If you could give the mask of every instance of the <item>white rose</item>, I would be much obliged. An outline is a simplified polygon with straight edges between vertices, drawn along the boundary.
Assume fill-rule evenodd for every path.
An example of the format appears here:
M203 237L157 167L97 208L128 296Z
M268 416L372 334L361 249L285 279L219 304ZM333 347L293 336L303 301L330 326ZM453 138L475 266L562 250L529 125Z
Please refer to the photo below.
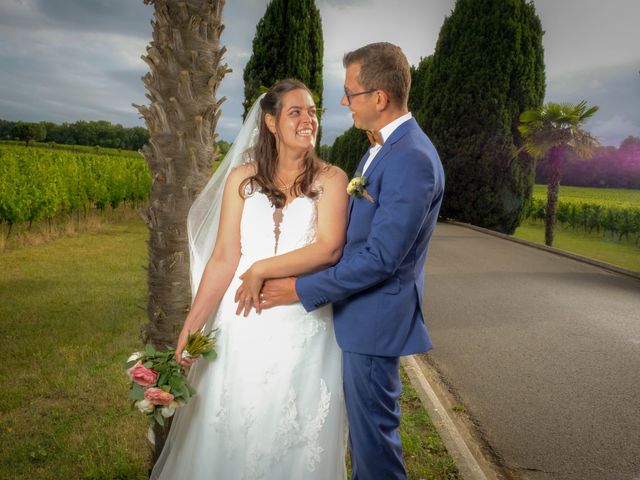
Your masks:
M127 363L132 361L136 361L140 359L143 355L143 353L141 352L135 352L130 355L130 356L127 361ZM136 366L134 364L134 366L126 370L126 373L130 381L134 381L131 374L131 370ZM139 363L141 362L136 362Z
M136 402L136 407L143 413L152 413L154 409L154 405L148 400L147 399L143 399Z
M169 406L165 406L161 408L161 415L165 418L167 418L173 416L175 412L175 408L173 408Z
M135 352L131 354L127 361L128 362L140 359L143 355L142 352Z

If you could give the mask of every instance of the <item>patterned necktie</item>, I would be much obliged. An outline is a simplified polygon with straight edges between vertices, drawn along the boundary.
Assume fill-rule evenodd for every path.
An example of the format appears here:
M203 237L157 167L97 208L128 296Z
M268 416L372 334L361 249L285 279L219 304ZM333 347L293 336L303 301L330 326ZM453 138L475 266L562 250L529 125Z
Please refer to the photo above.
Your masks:
M382 136L378 130L374 131L366 130L366 133L372 147L376 144L380 144L378 145L383 146L384 142Z

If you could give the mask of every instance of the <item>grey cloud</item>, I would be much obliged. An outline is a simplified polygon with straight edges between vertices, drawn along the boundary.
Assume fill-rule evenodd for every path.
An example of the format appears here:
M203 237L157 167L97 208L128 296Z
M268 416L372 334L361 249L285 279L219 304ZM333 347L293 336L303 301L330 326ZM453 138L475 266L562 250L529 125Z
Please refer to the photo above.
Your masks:
M640 79L637 72L640 67L640 59L638 62L612 67L606 67L594 68L558 77L548 82L546 101L574 103L585 99L589 105L599 105L599 110L586 125L606 145L618 145L622 139L629 135L640 135Z
M141 0L36 0L31 2L37 13L46 19L46 24L50 27L64 29L70 32L97 32L121 34L146 38L150 38L151 29L150 24L153 14L153 7L145 5Z
M140 125L136 112L130 105L132 101L144 102L142 83L139 79L141 71L131 68L124 68L122 45L108 45L103 49L100 44L101 39L96 37L77 39L60 36L50 37L45 39L30 37L33 43L15 55L10 53L19 48L23 40L18 29L5 29L2 33L4 49L0 53L0 100L0 118L31 121L47 120L56 122L103 119L127 125ZM105 41L114 40L107 35Z
M153 15L153 7L144 5L142 0L0 0L0 119L74 121L80 119L104 119L128 125L143 124L130 103L147 103L140 77L148 70L138 58L151 38L150 20ZM636 56L637 31L626 27L635 20L636 0L611 0L616 16L624 26L625 35L621 35L611 22L604 21L594 30L600 38L592 41L571 29L582 29L581 23L571 23L572 11L582 0L565 0L561 5L555 0L535 0L546 30L545 47L548 58L548 100L578 101L583 98L602 107L589 127L605 141L616 143L616 136L640 126L640 81L637 74L640 64L624 66L623 70L594 68L574 75L558 77L559 72L574 71L586 65L605 65L602 55L593 55L596 45L610 53L606 61L623 63ZM403 0L401 11L385 0L316 0L323 16L325 36L325 80L323 130L323 143L329 144L352 124L348 109L339 105L342 92L341 58L344 51L371 41L388 40L401 45L412 62L432 52L442 20L454 4L453 0ZM266 9L268 0L227 0L223 14L225 29L221 41L227 48L226 61L234 71L223 80L217 96L227 96L217 131L222 139L233 141L241 122L243 91L242 72L251 52L256 25ZM372 10L394 20L391 27L379 32L370 30ZM588 0L588 17L592 23L608 8L595 0ZM621 53L612 59L613 52Z
M138 70L130 69L120 69L118 70L113 70L106 72L109 78L114 80L124 87L126 87L128 92L135 92L140 94L136 96L142 96L145 89L144 84L140 78L148 72L143 69Z
M340 101L343 95L343 84L342 77L338 83L325 83L323 100L325 112L322 118L322 122L323 134L321 143L330 145L334 142L335 138L343 133L352 126L353 122L348 108L341 105Z

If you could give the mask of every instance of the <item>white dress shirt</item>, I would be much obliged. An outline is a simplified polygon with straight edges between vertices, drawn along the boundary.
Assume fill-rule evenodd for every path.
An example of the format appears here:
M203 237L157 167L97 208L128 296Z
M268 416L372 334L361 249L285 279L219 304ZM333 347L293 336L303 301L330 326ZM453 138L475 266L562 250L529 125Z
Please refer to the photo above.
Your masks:
M412 118L412 115L409 111L408 113L398 118L381 128L379 132L382 137L384 143L392 133L402 124ZM362 171L363 175L379 151L383 147L377 143L369 149L369 156L366 161Z

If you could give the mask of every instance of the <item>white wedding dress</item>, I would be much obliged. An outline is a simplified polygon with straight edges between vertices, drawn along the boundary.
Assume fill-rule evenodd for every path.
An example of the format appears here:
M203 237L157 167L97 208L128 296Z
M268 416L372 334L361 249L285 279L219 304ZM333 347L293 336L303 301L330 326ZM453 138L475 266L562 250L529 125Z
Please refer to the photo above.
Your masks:
M165 447L151 474L151 479L166 480L191 479L224 480L245 479L286 480L290 479L321 480L345 479L346 416L342 390L341 353L335 339L330 304L308 314L300 303L263 310L260 316L253 311L248 317L236 316L235 292L240 283L238 276L257 260L297 249L314 241L317 224L316 200L302 196L294 199L281 210L276 210L262 192L256 192L245 199L241 223L241 241L242 253L237 271L221 303L215 318L218 358L212 362L197 361L189 376L198 394L186 405L178 409Z

